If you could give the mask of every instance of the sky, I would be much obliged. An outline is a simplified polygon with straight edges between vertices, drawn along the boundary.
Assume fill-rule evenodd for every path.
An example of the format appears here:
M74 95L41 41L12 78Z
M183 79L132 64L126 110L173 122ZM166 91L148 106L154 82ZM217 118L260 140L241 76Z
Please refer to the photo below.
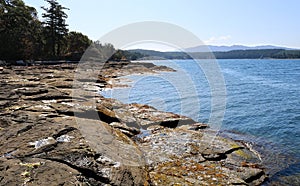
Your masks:
M300 14L299 8L300 6L300 0L214 0L115 0L59 0L58 2L71 10L65 11L68 15L67 23L70 31L79 31L89 36L92 40L96 40L115 29L132 23L146 21L155 21L171 23L190 31L206 44L211 45L245 45L249 46L266 45L272 45L289 47L294 48L300 48L300 26L299 22ZM42 0L23 0L26 4L34 7L38 10L40 20L42 11L39 7L48 5ZM151 44L146 47L151 48Z

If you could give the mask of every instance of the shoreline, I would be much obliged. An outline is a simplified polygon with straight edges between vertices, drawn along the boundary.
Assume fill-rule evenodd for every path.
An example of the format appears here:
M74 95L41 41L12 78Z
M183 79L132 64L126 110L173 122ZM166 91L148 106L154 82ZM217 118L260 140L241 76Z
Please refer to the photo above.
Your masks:
M37 184L46 183L51 171L59 169L50 179L55 184L66 182L96 184L129 185L160 185L180 183L185 184L241 184L258 185L268 178L260 164L260 160L241 143L228 139L210 133L207 125L198 123L186 117L171 113L161 112L150 106L141 104L125 104L113 99L108 99L98 95L96 89L108 86L106 75L113 77L139 70L147 72L156 67L136 66L124 67L118 70L114 67L106 69L106 73L102 71L95 82L78 77L73 80L77 65L63 65L44 67L5 68L0 72L1 82L0 106L2 110L0 122L0 137L2 142L0 148L0 161L9 169L0 172L0 183L22 184L27 183ZM140 131L141 126L145 127L146 131ZM95 70L91 73L99 74L100 71ZM98 119L92 117L93 113L97 115Z

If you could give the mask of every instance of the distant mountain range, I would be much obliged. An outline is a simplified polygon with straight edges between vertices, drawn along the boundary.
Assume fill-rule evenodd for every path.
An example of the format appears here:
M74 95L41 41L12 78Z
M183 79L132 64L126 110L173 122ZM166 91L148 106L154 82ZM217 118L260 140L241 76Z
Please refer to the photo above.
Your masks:
M184 49L188 52L207 52L208 48L209 49L213 52L226 52L236 50L255 50L272 49L280 49L291 50L295 50L295 49L284 47L268 45L254 46L253 47L241 45L223 46L205 45L202 45L198 46Z

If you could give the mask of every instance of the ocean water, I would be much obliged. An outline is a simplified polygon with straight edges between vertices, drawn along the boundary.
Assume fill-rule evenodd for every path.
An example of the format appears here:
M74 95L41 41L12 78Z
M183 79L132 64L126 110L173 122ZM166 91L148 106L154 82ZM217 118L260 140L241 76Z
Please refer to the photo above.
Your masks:
M100 93L106 97L112 97L120 100L126 103L139 103L148 104L153 106L160 110L182 114L190 117L197 121L207 123L214 127L221 134L237 140L243 140L252 144L253 148L262 154L262 163L266 165L267 171L270 175L270 181L264 185L300 185L300 60L274 60L270 59L250 60L229 59L227 60L200 60L196 61L192 60L151 61L157 65L163 65L171 67L177 70L176 72L163 72L156 74L133 75L124 77L124 81L131 86L128 88L116 88L112 90L105 90Z

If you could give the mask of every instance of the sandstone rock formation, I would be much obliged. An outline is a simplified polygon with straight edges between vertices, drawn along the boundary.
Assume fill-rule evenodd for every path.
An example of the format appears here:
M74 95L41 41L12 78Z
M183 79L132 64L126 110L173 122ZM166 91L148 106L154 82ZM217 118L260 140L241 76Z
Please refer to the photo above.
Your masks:
M205 124L200 124L187 117L171 113L161 112L150 106L138 104L124 104L116 100L104 98L96 92L101 88L110 86L109 81L123 75L135 72L154 73L156 69L165 69L152 66L146 66L137 64L119 69L109 66L105 69L89 71L89 77L77 75L75 79L76 65L41 66L23 67L5 67L0 72L0 185L165 185L260 185L266 177L258 157L241 143L237 142L214 135Z

